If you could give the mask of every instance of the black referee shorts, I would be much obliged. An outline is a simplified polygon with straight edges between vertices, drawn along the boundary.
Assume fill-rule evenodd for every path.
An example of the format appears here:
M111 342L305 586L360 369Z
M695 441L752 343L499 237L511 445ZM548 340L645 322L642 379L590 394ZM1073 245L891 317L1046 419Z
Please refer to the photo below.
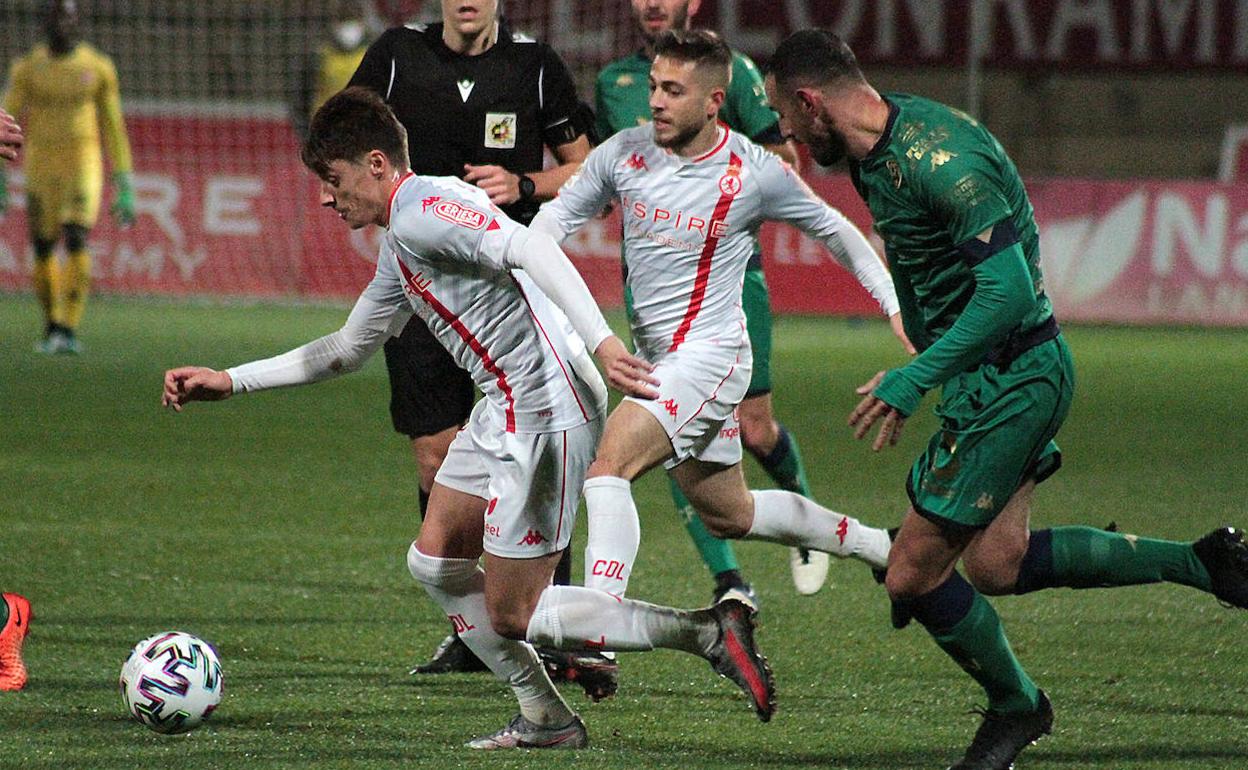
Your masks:
M395 431L413 438L432 435L466 423L474 404L474 388L469 374L458 366L420 318L413 317L400 335L386 341L384 351L391 389L390 413Z

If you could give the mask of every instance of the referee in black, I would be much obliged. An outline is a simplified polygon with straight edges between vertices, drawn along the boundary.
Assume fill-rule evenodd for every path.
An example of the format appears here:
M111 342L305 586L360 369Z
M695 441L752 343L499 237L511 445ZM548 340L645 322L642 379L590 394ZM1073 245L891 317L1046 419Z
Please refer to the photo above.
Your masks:
M408 132L411 169L422 175L457 176L482 188L509 217L526 225L578 167L590 150L588 134L593 124L593 112L578 99L573 79L561 59L549 46L511 31L500 17L497 0L441 0L442 23L391 28L369 47L349 85L367 87L381 94ZM419 318L414 316L400 336L387 341L384 350L391 388L390 410L395 431L410 437L420 474L420 502L423 515L435 474L444 459L451 440L470 415L475 393L468 373L460 369ZM556 661L544 655L553 674L577 680L596 699L614 692L615 662L556 653ZM430 660L412 673L444 673L487 669L454 634L446 638ZM566 550L554 581L567 584L570 574L570 554ZM544 150L548 148L560 165L543 171Z

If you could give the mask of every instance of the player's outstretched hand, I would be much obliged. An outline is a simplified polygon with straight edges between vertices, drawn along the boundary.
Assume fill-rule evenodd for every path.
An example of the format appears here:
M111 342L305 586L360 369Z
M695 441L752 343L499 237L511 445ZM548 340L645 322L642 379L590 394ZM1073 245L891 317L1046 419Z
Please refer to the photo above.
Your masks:
M881 421L879 431L872 445L872 449L877 452L886 445L891 446L896 445L901 435L906 418L894 408L882 400L873 395L873 391L883 378L886 372L881 370L869 381L856 389L857 394L864 396L849 416L848 425L855 428L855 439L862 439L876 421Z
M496 205L508 205L519 200L520 194L518 176L497 165L480 165L464 164L465 173L464 180L469 183L477 186L488 193L491 202Z
M908 355L915 355L917 350L909 339L905 332L900 312L889 316L890 325L894 334L902 344L905 350Z
M621 340L615 336L610 336L600 343L594 354L606 373L608 381L611 386L625 395L650 400L658 398L659 394L655 388L661 383L652 374L654 366L643 359L629 353Z
M192 401L215 401L229 398L233 391L233 382L228 373L204 367L180 367L166 371L165 376L161 405L179 411L185 403Z

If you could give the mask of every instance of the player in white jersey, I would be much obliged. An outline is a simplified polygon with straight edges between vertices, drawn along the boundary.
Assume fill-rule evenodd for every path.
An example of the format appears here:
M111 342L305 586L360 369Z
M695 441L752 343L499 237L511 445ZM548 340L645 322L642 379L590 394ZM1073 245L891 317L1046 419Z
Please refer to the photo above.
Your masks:
M592 151L580 169L531 224L561 241L614 199L620 202L624 229L624 260L633 301L632 333L640 356L654 362L659 394L655 400L626 398L610 416L585 488L589 526L586 566L587 584L623 594L639 541L619 539L620 519L637 522L629 483L662 462L714 536L759 539L858 558L879 569L885 565L889 548L888 533L822 507L795 493L779 490L748 491L740 465L742 452L735 412L750 380L751 353L741 305L742 280L753 248L753 235L764 220L788 221L824 243L877 300L901 336L897 302L889 274L860 231L815 196L785 162L715 120L730 78L731 52L716 34L704 31L670 31L657 38L650 79L653 123L621 131ZM599 564L624 564L602 575Z
M662 647L698 654L744 689L764 721L774 709L774 686L765 660L753 649L753 612L739 601L686 612L627 600L587 588L549 585L556 562L569 543L581 485L601 431L607 392L586 350L586 342L616 387L637 398L651 397L654 381L645 362L631 355L608 327L581 278L554 241L507 218L480 189L451 177L417 177L407 167L406 133L380 97L364 88L350 88L329 99L312 118L302 160L322 178L321 199L353 227L375 224L385 227L376 273L339 331L279 356L222 371L186 366L166 372L162 403L177 410L191 400L219 400L237 393L313 382L356 369L417 312L484 393L435 478L426 518L406 560L413 576L448 615L464 642L516 693L521 711L504 729L468 743L470 748L579 747L588 743L584 725L557 693L525 635L558 649L645 650ZM566 617L551 616L547 594L557 592Z

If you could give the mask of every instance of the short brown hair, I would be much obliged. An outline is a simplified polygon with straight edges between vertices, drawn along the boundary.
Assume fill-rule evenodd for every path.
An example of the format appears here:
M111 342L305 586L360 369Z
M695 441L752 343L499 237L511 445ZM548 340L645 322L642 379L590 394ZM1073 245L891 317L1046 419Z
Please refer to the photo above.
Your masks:
M329 98L313 115L301 153L301 161L321 178L327 174L330 163L337 160L355 162L372 150L378 150L387 156L394 165L404 167L408 166L407 137L406 131L389 107L375 92L363 87L349 87Z
M659 35L654 44L654 55L691 63L697 68L709 69L720 75L725 88L730 84L732 69L732 51L720 36L713 31L702 29L691 30L668 30Z
M831 31L819 29L807 29L793 33L781 43L771 58L769 70L778 85L795 87L804 86L824 86L838 80L866 82L853 51L844 40Z

